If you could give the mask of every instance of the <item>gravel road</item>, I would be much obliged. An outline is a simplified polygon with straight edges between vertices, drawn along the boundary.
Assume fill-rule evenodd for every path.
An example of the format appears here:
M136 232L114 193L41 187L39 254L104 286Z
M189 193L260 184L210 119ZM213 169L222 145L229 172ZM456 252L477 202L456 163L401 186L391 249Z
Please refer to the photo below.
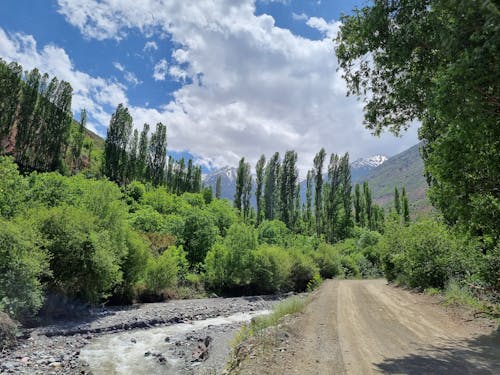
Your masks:
M456 309L447 309L433 297L390 286L385 280L329 280L314 294L304 313L278 329L286 332L287 338L278 343L273 350L254 349L240 365L239 374L371 374L375 373L394 374L498 374L500 367L500 335L494 322L484 319L472 319L470 315Z

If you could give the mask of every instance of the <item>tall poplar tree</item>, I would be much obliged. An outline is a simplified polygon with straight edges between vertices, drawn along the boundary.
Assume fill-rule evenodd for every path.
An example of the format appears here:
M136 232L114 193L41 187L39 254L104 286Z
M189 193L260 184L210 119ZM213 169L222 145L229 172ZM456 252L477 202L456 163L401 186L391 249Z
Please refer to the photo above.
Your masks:
M118 183L123 183L126 174L127 158L127 146L132 127L132 118L129 113L128 109L121 104L120 103L111 118L107 133L104 150L103 172L109 179Z
M308 170L306 180L306 205L304 218L306 227L306 232L308 235L312 234L313 223L312 222L312 197L313 177L313 173L315 173L311 170Z
M165 167L167 159L167 137L166 126L161 123L157 123L155 132L152 134L149 146L148 166L147 167L149 179L153 185L157 186L165 182Z
M274 219L277 209L276 196L277 190L277 181L279 176L280 162L279 157L279 153L275 152L268 162L266 166L265 174L264 187L264 199L265 219L270 220Z
M148 156L149 140L148 134L150 129L149 124L145 123L142 130L140 134L139 146L137 162L136 170L137 178L140 180L145 181Z
M222 178L219 174L216 179L215 193L215 197L218 199L222 198L221 197L221 184Z
M396 186L394 189L394 207L397 214L400 215L401 213L401 203L398 189Z
M410 221L410 219L409 206L405 188L404 186L402 189L402 212L403 220L405 223L409 223Z
M323 194L322 195L323 185L323 166L326 155L324 148L322 148L316 155L314 158L314 166L315 188L315 198L314 196L315 204L316 231L318 237L322 232L321 224L321 219L323 208L322 200Z
M362 226L362 217L363 213L362 206L362 199L360 190L360 186L361 185L357 184L355 186L354 201L355 221L357 225Z
M343 208L343 218L339 236L340 239L346 239L350 234L351 229L353 225L352 218L352 203L351 194L352 190L351 177L351 172L349 162L349 155L347 152L340 160L340 176L341 192Z
M340 158L335 154L331 154L330 161L328 167L328 183L325 190L327 199L325 203L326 223L325 222L326 237L329 242L332 243L336 242L339 238L339 212L341 200L340 187L340 175L341 171L340 166Z
M256 193L257 215L257 224L261 223L263 216L263 206L264 202L263 197L264 172L265 164L266 160L264 155L261 155L256 165Z
M372 200L371 191L369 187L368 182L365 181L363 184L363 196L366 219L365 225L369 228L371 229L373 227L372 208Z

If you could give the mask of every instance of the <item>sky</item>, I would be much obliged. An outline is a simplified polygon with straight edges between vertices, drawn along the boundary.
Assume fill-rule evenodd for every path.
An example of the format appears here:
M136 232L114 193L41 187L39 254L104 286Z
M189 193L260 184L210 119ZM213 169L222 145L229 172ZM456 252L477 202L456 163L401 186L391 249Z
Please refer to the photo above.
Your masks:
M351 13L354 7L365 5L365 0L44 0L1 0L0 5L0 57L7 61L17 61L26 69L37 68L72 84L73 90L72 108L77 120L81 110L85 108L89 115L88 128L105 137L111 115L120 102L128 107L139 131L146 122L153 128L158 121L167 125L169 152L176 156L191 155L207 170L227 165L236 166L242 156L254 166L261 153L269 157L276 151L296 150L299 156L298 165L302 176L310 168L315 154L323 146L328 153L349 153L352 160L377 154L392 156L417 143L417 126L413 126L400 139L388 133L375 138L363 126L363 103L353 97L346 97L346 86L337 67L333 40L339 28L339 15Z

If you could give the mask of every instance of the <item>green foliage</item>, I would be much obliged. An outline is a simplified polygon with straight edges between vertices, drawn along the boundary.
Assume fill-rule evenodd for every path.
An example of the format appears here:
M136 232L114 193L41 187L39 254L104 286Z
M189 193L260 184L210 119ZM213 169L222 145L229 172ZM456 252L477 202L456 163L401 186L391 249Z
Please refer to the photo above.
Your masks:
M179 270L179 264L181 261L179 257L180 252L176 248L171 251L168 249L162 254L155 258L153 257L149 258L146 269L145 282L146 286L150 292L156 295L159 295L163 289L173 286L177 281Z
M7 218L11 218L23 208L23 205L27 198L27 184L24 178L19 173L17 166L10 157L0 156L0 216Z
M150 206L143 206L135 212L130 215L130 222L133 228L139 231L146 232L163 232L166 227L164 217Z
M443 288L449 279L463 279L478 272L479 265L481 264L480 253L474 243L454 233L443 224L434 220L425 220L405 226L398 220L392 220L388 224L381 242L383 254L383 263L384 271L388 280L397 280L412 287L429 288Z
M218 231L211 214L203 210L195 208L195 209L190 210L185 219L183 234L183 245L187 253L187 257L192 267L204 261L207 253L216 240Z
M288 281L290 277L291 267L291 259L286 250L279 247L265 245L261 245L256 250L252 252L253 257L252 268L252 278L253 290L257 293L269 294L270 293L275 293L286 290Z
M123 274L120 267L124 250L114 248L114 242L109 232L100 229L94 217L87 210L64 205L39 212L36 219L38 229L42 237L45 251L49 254L52 276L49 285L52 290L73 298L77 298L94 303L103 297L108 296L113 287L121 282Z
M215 223L218 228L220 236L225 237L228 229L231 225L237 221L238 217L236 213L231 205L229 201L225 200L215 199L207 206L207 210L212 214L215 219Z
M279 220L264 220L258 227L258 237L259 243L263 243L273 245L285 245L286 239L290 236L290 232L287 227L285 223Z
M321 243L316 251L312 252L312 256L315 262L319 268L319 273L322 278L333 278L342 275L343 269L342 271L340 260L340 256L337 249L333 246L325 243Z
M498 55L500 13L494 1L413 1L376 1L341 19L343 24L337 39L336 53L350 94L366 97L365 114L365 125L379 135L385 127L397 134L415 120L423 122L418 134L424 142L422 152L427 180L431 184L429 195L432 203L441 210L447 223L459 225L463 231L467 231L476 236L485 236L491 243L487 250L494 248L500 236L500 206L499 202L500 166L498 114L499 110L498 90L500 77Z
M292 284L294 290L300 292L305 291L310 280L314 278L315 274L319 274L319 269L311 257L305 254L299 249L290 249L290 255L292 260L291 271L291 275L290 280Z
M21 221L11 222L0 217L0 310L6 312L17 319L21 319L29 317L36 313L43 303L44 297L42 285L40 280L42 276L47 274L48 264L48 256L38 248L38 240L29 223Z

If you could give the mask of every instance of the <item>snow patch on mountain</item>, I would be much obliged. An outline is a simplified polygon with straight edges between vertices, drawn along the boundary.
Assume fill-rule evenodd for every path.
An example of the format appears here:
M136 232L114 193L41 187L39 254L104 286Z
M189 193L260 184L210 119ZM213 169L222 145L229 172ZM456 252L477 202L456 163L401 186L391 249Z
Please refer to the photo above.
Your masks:
M368 157L364 158L360 158L351 163L351 168L368 168L370 169L375 168L382 164L389 159L388 158L388 157L384 155L375 155Z

